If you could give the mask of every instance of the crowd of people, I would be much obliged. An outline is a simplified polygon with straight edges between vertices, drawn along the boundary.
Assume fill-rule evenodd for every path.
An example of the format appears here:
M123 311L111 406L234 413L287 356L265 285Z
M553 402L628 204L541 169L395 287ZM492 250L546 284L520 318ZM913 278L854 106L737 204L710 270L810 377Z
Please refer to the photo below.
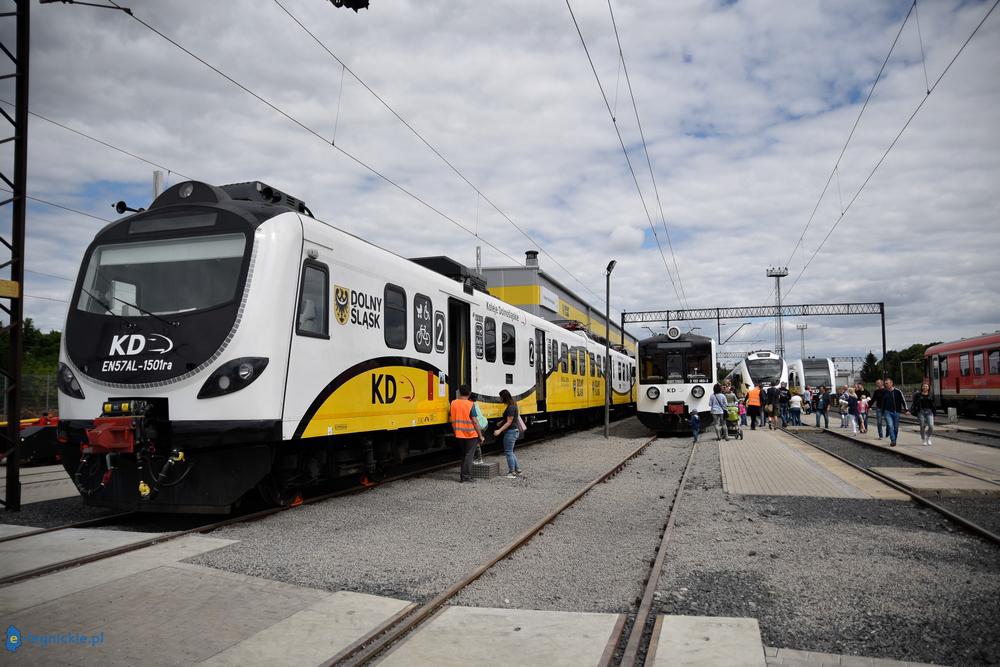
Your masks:
M805 386L801 392L790 391L785 381L778 386L752 387L742 396L737 396L727 381L715 385L709 404L715 422L717 439L726 439L724 420L716 417L725 415L728 406L737 405L740 425L754 430L758 427L772 429L803 425L803 416L813 414L816 428L830 428L830 412L840 413L840 429L850 429L853 435L869 433L869 420L873 412L878 439L888 438L891 448L897 445L900 414L911 414L919 418L922 445L931 447L934 428L934 400L928 382L924 382L908 403L902 391L896 386L891 378L877 380L873 391L869 392L862 383L834 388Z

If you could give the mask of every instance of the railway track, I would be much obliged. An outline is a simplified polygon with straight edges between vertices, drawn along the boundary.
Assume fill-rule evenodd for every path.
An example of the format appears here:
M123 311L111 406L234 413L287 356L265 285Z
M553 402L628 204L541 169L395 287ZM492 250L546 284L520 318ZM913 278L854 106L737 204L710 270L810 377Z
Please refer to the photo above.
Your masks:
M309 505L340 497L362 493L382 485L411 478L456 466L457 462L451 456L447 461L418 467L374 482L361 483L333 491L303 498L301 502L274 507L197 525L193 527L165 532L148 539L53 563L17 573L0 578L0 586L12 584L32 578L106 559L119 555L196 534L206 534L227 526L259 520L304 505ZM137 512L125 512L67 524L18 533L0 538L0 543L11 542L42 534L77 528L91 528L137 517L147 519L154 515ZM518 448L537 446L573 432L564 431L539 437L520 444ZM500 447L499 443L492 443L483 448L487 453Z
M933 500L871 469L877 467L886 467L885 462L903 462L912 467L932 468L936 467L920 458L896 449L891 450L857 440L847 435L831 430L808 432L792 432L785 430L786 434L825 453L899 491L921 504L932 509L970 532L999 546L1000 536L996 528L984 526L981 522L958 513L972 508L973 503L986 506L985 511L976 512L984 517L995 516L1000 502L995 496L965 497L961 500L948 497L940 497ZM977 476L959 473L981 481L989 481Z
M500 562L513 554L580 500L597 485L614 477L656 441L658 437L652 437L519 535L473 570L454 582L445 590L423 605L405 609L323 663L323 667L361 666L376 661L393 647L403 642L426 621L432 617L450 600ZM656 558L651 563L644 592L632 623L622 622L615 629L615 634L599 664L606 667L615 664L635 666L638 656L643 655L648 645L653 618L654 595L666 555L666 549L674 523L675 512L694 457L696 445L691 449L662 531Z

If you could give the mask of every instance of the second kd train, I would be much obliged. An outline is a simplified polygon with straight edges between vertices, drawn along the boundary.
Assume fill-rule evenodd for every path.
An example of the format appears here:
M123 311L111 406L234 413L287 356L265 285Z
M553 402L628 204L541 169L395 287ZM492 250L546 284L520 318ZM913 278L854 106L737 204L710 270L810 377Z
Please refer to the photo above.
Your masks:
M681 333L677 327L672 326L664 334L641 340L638 349L639 383L637 401L637 410L640 421L649 428L663 434L691 434L691 414L699 414L702 430L713 422L708 402L717 378L716 342L708 337Z
M603 415L606 374L610 376L613 411L624 414L635 408L635 362L616 350L605 365L604 346L578 332L569 331L475 289L468 270L444 258L404 259L314 218L302 202L256 181L219 187L188 180L165 191L145 210L104 227L87 249L73 292L62 342L58 375L62 461L87 503L131 510L225 513L256 489L273 502L287 501L289 494L331 478L372 474L412 456L448 447L449 402L460 384L469 385L487 417L499 417L503 408L498 395L505 387L514 396L530 429L557 428L597 421Z

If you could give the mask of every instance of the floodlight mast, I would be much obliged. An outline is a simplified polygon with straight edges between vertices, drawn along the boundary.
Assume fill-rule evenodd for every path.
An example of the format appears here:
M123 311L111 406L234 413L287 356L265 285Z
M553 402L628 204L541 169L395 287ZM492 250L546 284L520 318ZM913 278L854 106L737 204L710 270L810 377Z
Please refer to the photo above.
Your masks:
M780 357L784 357L784 347L781 308L781 278L787 276L789 272L787 267L772 267L767 270L766 276L770 277L774 277L776 281L776 303L777 309L776 318L775 351Z

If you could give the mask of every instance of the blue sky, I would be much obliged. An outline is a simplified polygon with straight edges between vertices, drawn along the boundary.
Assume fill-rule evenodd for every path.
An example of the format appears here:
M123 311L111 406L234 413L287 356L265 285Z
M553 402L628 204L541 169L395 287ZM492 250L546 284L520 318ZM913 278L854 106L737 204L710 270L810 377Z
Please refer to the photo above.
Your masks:
M617 122L672 273L679 271L687 299L680 299L672 288L610 118L569 13L562 4L380 1L356 15L313 0L283 4L500 209L493 209L347 73L341 90L342 68L272 2L190 3L163 0L130 3L136 14L317 131L350 152L518 260L532 246L504 217L531 234L571 275L541 256L542 267L596 304L603 298L604 266L616 257L613 310L760 305L772 298L766 267L788 263L792 283L912 112L989 8L984 2L940 2L919 4L920 37L911 16L824 198L818 199L910 4L906 2L613 2L619 33L677 263L671 261L606 2L571 2ZM119 12L51 3L33 7L31 110L166 167L216 184L261 179L305 200L316 215L404 256L445 254L472 265L477 240L392 187ZM993 15L959 57L786 299L790 302L886 301L892 348L1000 329L999 266L988 249L1000 246L996 184L1000 179L1000 15ZM113 201L148 206L153 167L36 118L31 123L29 194L111 220ZM86 245L103 223L35 203L29 208L28 269L74 277ZM862 354L879 343L878 325L865 318L808 321L809 354ZM26 313L45 329L63 327L70 282L28 273ZM772 339L772 323L747 326L737 339ZM501 266L512 261L484 245L484 264ZM0 82L0 99L14 99L9 82ZM800 249L791 253L816 207ZM798 347L793 321L785 331Z

